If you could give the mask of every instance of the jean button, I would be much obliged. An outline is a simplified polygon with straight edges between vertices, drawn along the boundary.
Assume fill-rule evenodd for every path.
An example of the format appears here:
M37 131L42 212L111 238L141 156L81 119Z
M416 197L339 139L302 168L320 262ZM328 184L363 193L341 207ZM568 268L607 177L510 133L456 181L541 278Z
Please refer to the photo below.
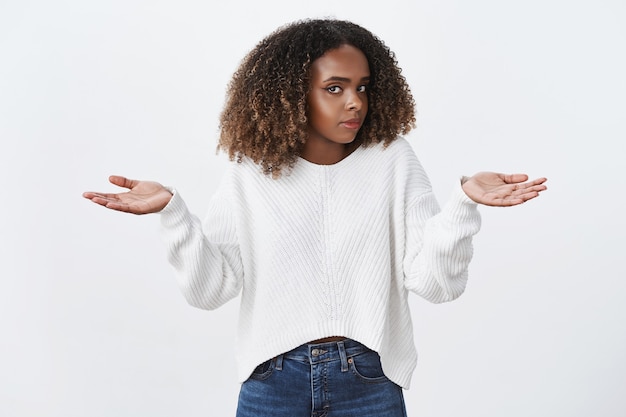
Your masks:
M320 353L319 349L312 349L311 354L315 357L319 355Z

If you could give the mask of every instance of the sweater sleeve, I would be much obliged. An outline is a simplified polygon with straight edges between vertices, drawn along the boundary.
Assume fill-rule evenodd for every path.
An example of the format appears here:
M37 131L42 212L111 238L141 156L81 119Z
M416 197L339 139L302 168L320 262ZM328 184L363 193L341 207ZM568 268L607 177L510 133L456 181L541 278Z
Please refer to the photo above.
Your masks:
M468 266L473 254L472 237L479 231L481 220L476 204L463 192L460 181L448 202L441 211L432 191L422 194L408 209L406 215L406 242L404 266L405 274L405 287L433 303L441 303L456 299L465 291L468 275Z
M222 193L218 192L212 198L206 218L203 225L197 217L190 213L180 194L173 189L173 196L169 203L161 212L161 231L168 253L168 259L175 269L179 288L190 305L207 310L215 309L238 295L242 287L243 279L243 269L236 234L236 228L233 213Z

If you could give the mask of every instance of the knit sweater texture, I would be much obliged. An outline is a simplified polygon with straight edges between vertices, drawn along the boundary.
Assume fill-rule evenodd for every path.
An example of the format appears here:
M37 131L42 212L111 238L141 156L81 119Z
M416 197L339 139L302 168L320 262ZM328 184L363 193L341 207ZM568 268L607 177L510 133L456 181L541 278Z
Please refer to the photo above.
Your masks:
M475 203L464 194L459 182L447 204L440 210L427 176L410 144L403 138L398 138L386 148L381 144L358 148L346 158L333 165L319 165L300 159L289 172L276 179L263 175L259 166L246 158L230 165L212 199L204 222L192 215L177 191L161 213L162 232L182 293L191 305L205 309L214 309L241 295L237 339L238 379L243 383L260 363L309 341L332 336L344 336L358 341L379 353L386 377L401 386L408 389L417 358L407 297L409 290L434 303L451 301L461 295L466 286L469 262L472 256L472 236L480 229L480 216Z

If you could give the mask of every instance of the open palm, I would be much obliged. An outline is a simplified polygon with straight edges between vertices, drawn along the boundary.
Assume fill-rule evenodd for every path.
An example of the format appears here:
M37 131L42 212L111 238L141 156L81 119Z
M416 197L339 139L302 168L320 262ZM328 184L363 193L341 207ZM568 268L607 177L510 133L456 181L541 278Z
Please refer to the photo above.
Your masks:
M112 176L108 178L112 184L129 189L127 192L115 193L85 192L83 196L95 203L114 210L136 214L145 214L158 212L162 210L171 199L172 195L164 186L156 182L133 180L120 176Z
M468 196L474 201L478 203L490 206L497 206L502 207L518 205L536 197L547 188L544 184L547 180L546 178L540 178L527 182L528 176L524 174L505 174L490 172L480 172L469 178L463 184L463 189Z

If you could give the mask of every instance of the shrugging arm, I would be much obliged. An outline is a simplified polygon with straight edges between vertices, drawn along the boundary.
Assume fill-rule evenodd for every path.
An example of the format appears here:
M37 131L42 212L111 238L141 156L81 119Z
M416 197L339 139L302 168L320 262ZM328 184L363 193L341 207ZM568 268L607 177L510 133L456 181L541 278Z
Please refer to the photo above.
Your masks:
M407 209L406 218L406 248L404 264L405 276L405 287L433 303L441 303L456 299L465 291L468 275L468 266L473 254L472 237L480 228L481 219L476 204L465 195L459 183L451 198L441 212L432 191L424 194Z
M168 258L176 271L179 288L190 305L207 310L215 309L238 295L242 287L243 279L243 269L236 237L236 229L232 211L226 201L218 193L213 197L203 228L199 219L191 213L178 193L174 191L170 202L161 212L162 235L168 250Z

